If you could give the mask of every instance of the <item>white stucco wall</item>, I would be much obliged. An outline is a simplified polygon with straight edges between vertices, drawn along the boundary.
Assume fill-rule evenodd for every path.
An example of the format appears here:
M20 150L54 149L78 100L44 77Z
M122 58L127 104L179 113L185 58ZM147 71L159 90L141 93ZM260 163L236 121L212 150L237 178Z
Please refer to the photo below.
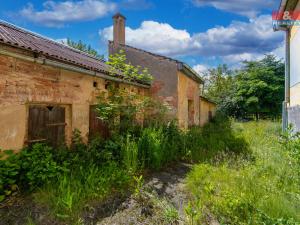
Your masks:
M291 30L291 47L290 51L291 55L290 67L291 71L290 78L290 98L291 96L290 106L293 106L300 105L300 27L298 26L294 26ZM300 8L300 1L298 1L298 4L295 10L299 10Z

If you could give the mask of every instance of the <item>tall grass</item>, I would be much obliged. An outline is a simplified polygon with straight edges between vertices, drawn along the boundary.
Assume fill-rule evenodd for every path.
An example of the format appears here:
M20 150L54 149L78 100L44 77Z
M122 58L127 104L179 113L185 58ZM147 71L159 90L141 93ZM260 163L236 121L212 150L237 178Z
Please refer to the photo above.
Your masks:
M125 140L122 144L121 148L121 152L123 160L123 165L124 165L126 170L130 173L133 174L137 172L139 168L139 166L138 161L139 163L138 154L138 146L135 140L131 140L131 136L129 135L127 135Z
M72 221L78 219L83 208L88 202L103 199L113 194L113 192L125 190L129 186L130 178L125 170L120 169L116 163L110 163L102 166L101 168L92 164L86 168L82 167L75 168L70 174L62 174L59 176L49 184L36 193L34 195L36 200L50 208L55 217L58 217L62 219L67 219Z
M214 161L211 163L203 163L194 167L187 179L188 188L194 197L191 201L201 201L202 212L209 211L215 215L222 224L247 224L251 225L262 224L299 224L300 220L300 182L297 164L283 149L279 141L280 128L279 124L265 121L264 122L238 123L234 124L234 130L248 142L255 160L250 162L240 158L233 163L229 158L221 163Z

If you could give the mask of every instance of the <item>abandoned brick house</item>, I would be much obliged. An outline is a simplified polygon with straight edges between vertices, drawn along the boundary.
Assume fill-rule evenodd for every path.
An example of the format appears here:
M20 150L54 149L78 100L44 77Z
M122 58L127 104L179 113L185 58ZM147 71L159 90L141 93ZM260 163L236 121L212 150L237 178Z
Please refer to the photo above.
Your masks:
M109 41L109 54L118 53L121 49L125 52L128 62L136 66L139 65L148 68L154 79L150 89L151 95L167 103L172 108L172 113L177 119L180 127L186 128L192 125L203 125L215 114L215 104L207 99L202 97L201 98L202 93L203 81L195 71L186 64L177 60L156 54L130 46L126 45L125 38L126 40L125 27L126 18L118 12L113 18L113 41Z
M134 83L126 82L110 75L108 66L102 61L94 58L84 53L4 22L0 22L0 125L1 129L0 134L0 149L20 149L27 144L47 140L53 143L57 143L63 141L70 143L73 129L78 129L86 140L91 133L103 130L103 125L97 118L93 108L97 101L96 96L101 91L105 91L108 82L119 82L120 87L124 86L140 93L144 94L150 87L139 83Z
M125 18L118 14L115 18L115 23L120 25L116 27L115 35L118 45L110 44L110 53L114 52L115 47L121 47L126 48L126 52L129 59L133 64L139 64L149 68L155 79L152 86L136 82L128 82L111 75L109 66L102 60L97 59L87 54L13 25L5 22L0 22L0 128L0 149L10 149L19 150L25 145L46 140L54 144L62 142L70 144L73 130L78 129L81 133L83 138L86 142L90 135L99 132L105 135L106 130L94 111L98 94L103 91L107 91L108 83L118 83L121 88L127 88L142 95L149 95L149 92L173 105L173 113L178 119L181 127L186 127L190 124L203 124L213 116L215 105L204 98L200 97L200 91L199 87L203 82L194 71L185 64L170 58L160 56L127 46L125 46ZM117 22L123 22L123 27ZM136 58L140 58L139 62Z

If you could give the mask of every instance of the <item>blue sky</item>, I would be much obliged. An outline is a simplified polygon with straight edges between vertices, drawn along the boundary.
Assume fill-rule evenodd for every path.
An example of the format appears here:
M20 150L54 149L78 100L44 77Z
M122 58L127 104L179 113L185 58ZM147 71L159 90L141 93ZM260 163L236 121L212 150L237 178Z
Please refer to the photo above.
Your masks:
M283 33L279 32L274 33L272 29L271 12L279 7L280 0L59 0L46 1L36 0L20 0L8 1L4 0L1 5L0 19L4 20L56 40L70 38L77 41L82 40L91 45L102 54L107 54L107 40L112 38L112 15L119 11L127 17L126 40L129 45L176 58L188 63L200 72L212 66L216 66L220 63L226 63L233 67L239 66L241 61L261 58L264 54L271 53L275 54L279 57L283 57L284 48Z

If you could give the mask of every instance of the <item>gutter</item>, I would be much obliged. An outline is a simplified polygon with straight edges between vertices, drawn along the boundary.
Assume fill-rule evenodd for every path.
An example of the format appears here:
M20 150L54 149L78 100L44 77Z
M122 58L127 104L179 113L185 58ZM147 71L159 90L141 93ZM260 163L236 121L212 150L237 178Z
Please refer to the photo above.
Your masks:
M87 70L89 69L84 69L80 67L58 62L53 60L48 59L39 57L37 58L23 55L4 50L0 48L0 54L31 62L43 65L47 65L74 72L82 73L88 75L101 78L108 80L127 84L149 89L151 85L145 85L129 81L107 75L95 71Z

